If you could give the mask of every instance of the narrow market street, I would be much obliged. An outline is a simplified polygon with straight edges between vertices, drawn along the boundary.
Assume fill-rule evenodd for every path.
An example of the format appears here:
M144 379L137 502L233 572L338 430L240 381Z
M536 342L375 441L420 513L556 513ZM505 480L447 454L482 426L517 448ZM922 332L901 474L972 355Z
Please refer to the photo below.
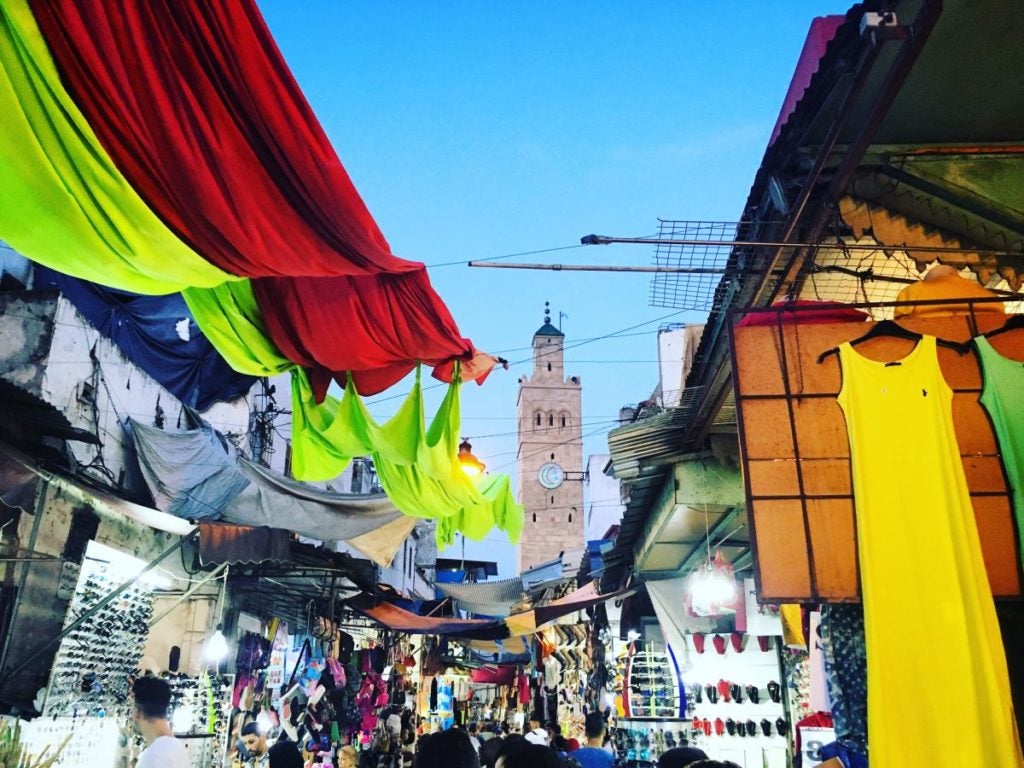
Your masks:
M1008 0L767 0L763 3L372 4L353 0L0 0L0 768L1021 768L1024 764L1024 134L1024 16Z

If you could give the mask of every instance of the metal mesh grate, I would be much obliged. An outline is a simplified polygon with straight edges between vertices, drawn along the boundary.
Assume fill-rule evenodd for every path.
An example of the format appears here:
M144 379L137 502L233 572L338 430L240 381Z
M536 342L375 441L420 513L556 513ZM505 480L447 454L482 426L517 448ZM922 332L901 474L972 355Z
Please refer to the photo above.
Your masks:
M707 310L711 307L714 294L726 267L732 247L715 243L735 240L739 226L738 222L659 219L658 240L681 240L698 241L694 244L683 245L655 243L654 266L699 270L692 273L656 273L651 281L649 302L651 306L678 309Z

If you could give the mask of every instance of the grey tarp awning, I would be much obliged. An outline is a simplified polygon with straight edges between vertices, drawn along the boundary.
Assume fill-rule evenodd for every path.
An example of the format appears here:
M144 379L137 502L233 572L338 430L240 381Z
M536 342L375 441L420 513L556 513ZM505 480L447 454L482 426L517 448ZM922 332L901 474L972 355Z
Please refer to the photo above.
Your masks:
M523 600L524 594L523 582L520 576L504 580L478 583L437 583L436 586L441 592L455 600L460 609L483 616L507 616L515 605Z
M382 494L342 494L323 490L289 479L236 455L229 443L207 424L202 423L195 429L167 431L130 421L130 430L138 454L140 467L158 508L188 520L229 522L247 526L280 528L323 541L344 541L381 565L388 565L415 525L416 519L404 515Z

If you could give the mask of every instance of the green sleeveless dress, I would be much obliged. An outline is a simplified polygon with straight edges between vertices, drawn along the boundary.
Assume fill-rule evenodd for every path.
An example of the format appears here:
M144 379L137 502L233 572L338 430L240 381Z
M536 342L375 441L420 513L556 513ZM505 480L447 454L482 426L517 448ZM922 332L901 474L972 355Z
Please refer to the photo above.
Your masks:
M983 375L983 388L980 400L987 411L994 427L1002 459L1011 490L1012 503L1017 526L1020 556L1024 558L1024 361L1018 361L1007 358L995 350L983 335L974 339Z

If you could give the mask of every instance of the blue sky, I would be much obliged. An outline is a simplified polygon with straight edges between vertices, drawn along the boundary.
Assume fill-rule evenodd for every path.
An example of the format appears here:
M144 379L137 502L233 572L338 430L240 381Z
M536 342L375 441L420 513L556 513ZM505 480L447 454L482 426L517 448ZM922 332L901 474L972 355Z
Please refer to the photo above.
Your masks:
M432 265L575 245L585 233L643 237L657 231L657 218L735 220L740 216L813 16L845 12L850 3L783 1L765 2L343 2L339 0L259 0L259 5L289 65L345 165L396 254ZM566 373L582 377L585 454L606 452L605 433L620 406L646 398L656 383L656 331L660 322L701 322L704 314L648 306L649 274L529 272L477 269L457 265L431 268L431 278L463 330L478 346L517 362L529 357L530 338L542 322L544 301L570 316L563 322L568 344L648 323L619 337L581 345L566 353ZM530 368L521 364L494 373L484 387L466 386L463 396L463 432L490 470L514 473L516 379ZM653 251L645 245L580 248L515 258L510 261L650 265ZM481 545L467 544L467 555L498 559L505 575L511 574L515 559L496 531ZM377 417L386 417L409 387L374 398ZM432 404L440 397L440 387L427 393Z

